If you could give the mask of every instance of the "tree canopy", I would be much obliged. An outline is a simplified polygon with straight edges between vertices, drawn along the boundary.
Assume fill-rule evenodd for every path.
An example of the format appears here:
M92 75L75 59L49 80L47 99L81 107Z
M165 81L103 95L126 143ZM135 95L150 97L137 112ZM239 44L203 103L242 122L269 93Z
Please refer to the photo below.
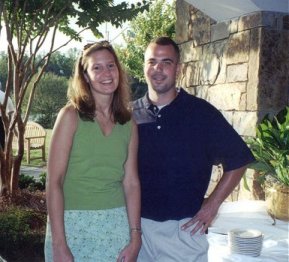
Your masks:
M75 49L77 48L71 48L73 49L69 49L66 53L62 53L58 51L52 54L52 55L48 64L47 65L45 72L50 72L54 74L59 76L63 76L69 79L72 75L75 63L79 54L79 50Z
M157 0L152 4L150 5L149 9L142 13L139 13L129 24L129 29L124 37L127 46L118 48L118 52L121 60L130 75L135 78L141 83L145 83L143 72L143 66L144 52L149 42L154 38L160 36L168 36L174 39L175 37L175 25L176 21L175 4L175 0L170 4L165 0Z
M53 128L53 126L59 111L67 102L67 96L68 80L66 77L57 75L49 72L50 73L44 73L35 92L33 104L31 108L31 112L35 120L45 128ZM24 98L24 104L26 102ZM29 85L28 89L31 87Z
M0 3L0 38L3 28L6 32L6 39L8 43L7 54L7 82L3 83L6 96L3 104L0 104L0 108L6 136L5 141L5 148L0 148L0 171L1 175L0 184L0 194L8 193L12 193L17 189L20 166L24 152L23 147L24 132L26 123L30 112L35 90L46 68L52 54L72 40L81 40L80 33L86 30L91 30L96 37L102 36L97 27L105 22L109 22L116 26L120 26L125 21L131 19L148 8L149 3L144 1L140 3L133 5L123 2L117 5L111 0L85 0L81 1L63 0L2 0ZM5 112L6 108L7 100L11 94L16 108L12 118L9 119ZM15 134L18 136L18 150L15 156L12 153L12 141ZM60 43L56 41L58 32L61 32L70 38L66 43ZM26 107L22 106L24 97L28 89L29 84L33 85L29 92L29 99ZM48 43L49 40L49 50L41 55L40 50L44 43ZM79 28L79 32L71 24L72 19ZM47 37L50 32L53 38L49 39Z

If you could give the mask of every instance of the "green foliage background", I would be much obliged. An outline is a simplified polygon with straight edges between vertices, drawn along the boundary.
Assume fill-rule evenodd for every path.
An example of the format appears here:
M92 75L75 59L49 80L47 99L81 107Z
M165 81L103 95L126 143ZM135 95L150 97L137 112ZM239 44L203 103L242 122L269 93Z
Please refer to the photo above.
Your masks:
M36 90L34 95L34 99L32 103L31 114L36 122L40 124L45 128L52 128L54 124L56 118L59 111L67 102L67 97L68 79L62 76L58 76L52 73L45 73L41 79ZM28 97L25 97L24 105L27 103ZM31 89L31 86L27 87Z
M169 5L166 0L156 0L150 5L149 10L139 14L130 22L129 26L130 28L124 36L123 35L126 45L126 46L117 48L118 54L129 75L139 82L141 83L145 83L145 80L143 72L143 68L144 52L149 42L154 38L160 36L168 36L174 39L175 37L175 25L176 21L175 4L175 0Z
M7 76L7 56L4 52L0 52L0 82L2 86L2 89L0 90L4 91L5 89L4 85L6 84Z
M249 166L249 167L258 171L261 175L261 183L265 181L269 177L273 178L280 183L284 185L289 186L289 107L285 107L284 109L280 111L277 115L272 118L268 115L258 124L256 132L256 137L251 138L247 141L257 161Z
M129 29L125 35L123 35L125 42L125 46L114 46L122 63L126 69L131 79L130 86L132 91L133 99L140 97L144 94L147 89L143 73L143 54L148 43L155 37L164 35L175 38L175 23L176 19L175 8L175 0L169 5L166 0L157 0L153 1L149 9L143 13L139 13L129 24ZM43 76L39 83L34 95L34 99L32 103L31 115L32 119L44 126L46 128L52 128L54 124L59 109L64 106L67 100L66 94L68 85L68 79L72 76L74 64L80 51L74 48L65 53L57 52L53 53ZM3 51L0 55L0 71L1 69L0 80L3 86L6 82L7 76L7 56ZM28 96L31 83L24 101L23 108L27 107Z
M44 240L44 235L46 223L46 214L37 211L27 210L16 208L12 208L4 212L0 212L0 252L3 257L9 261L43 261L42 258L44 256L43 252ZM37 228L34 227L37 225Z
M49 72L59 76L63 76L67 78L69 78L72 76L75 62L80 52L80 51L75 48L71 48L73 49L69 49L66 53L56 52L51 56L49 63L46 68L45 72Z

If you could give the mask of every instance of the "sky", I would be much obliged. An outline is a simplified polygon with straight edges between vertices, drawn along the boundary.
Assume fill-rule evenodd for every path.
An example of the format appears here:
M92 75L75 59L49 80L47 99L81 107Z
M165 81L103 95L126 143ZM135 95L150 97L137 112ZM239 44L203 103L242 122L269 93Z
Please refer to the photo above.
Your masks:
M122 25L122 26L118 28L114 27L109 23L102 24L99 28L99 31L103 34L104 38L103 39L108 40L113 44L115 43L119 44L123 44L122 33L125 32L128 28L128 22L127 22ZM60 52L65 52L69 49L71 48L75 48L82 49L84 45L88 43L97 41L102 39L96 39L90 31L91 30L84 31L81 35L83 39L81 42L75 41L70 42L68 45L60 49ZM2 31L0 37L0 51L6 51L6 46L5 42L6 36L4 28L2 28ZM59 32L57 34L57 38L55 42L55 47L58 47L57 43L63 43L67 41L68 39L66 36ZM134 3L142 1L140 0L128 0L130 1L126 1L124 2L130 3ZM118 4L124 1L123 0L114 0L114 4ZM48 49L48 45L44 44L43 49ZM48 40L45 41L49 42Z

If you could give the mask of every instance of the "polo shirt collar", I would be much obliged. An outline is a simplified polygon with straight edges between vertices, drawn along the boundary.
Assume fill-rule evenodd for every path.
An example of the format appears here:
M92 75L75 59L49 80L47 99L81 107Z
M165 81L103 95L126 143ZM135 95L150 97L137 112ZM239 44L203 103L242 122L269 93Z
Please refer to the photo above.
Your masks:
M146 109L150 108L149 107L153 105L149 98L148 93L147 91L146 94L143 96L142 101L143 104ZM176 88L178 95L167 105L172 105L170 104L174 103L180 99L179 97L182 97L185 93L185 91L181 88Z

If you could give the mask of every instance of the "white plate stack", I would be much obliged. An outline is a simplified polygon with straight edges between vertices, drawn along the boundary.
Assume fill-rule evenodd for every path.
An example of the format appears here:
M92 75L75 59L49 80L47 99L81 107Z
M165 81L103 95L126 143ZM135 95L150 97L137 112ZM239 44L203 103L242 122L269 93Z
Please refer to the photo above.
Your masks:
M244 229L234 229L230 231L229 230L228 236L229 248L230 246L231 253L235 253L245 255L256 257L260 255L262 249L263 239L263 235L260 231L252 229L242 230Z

